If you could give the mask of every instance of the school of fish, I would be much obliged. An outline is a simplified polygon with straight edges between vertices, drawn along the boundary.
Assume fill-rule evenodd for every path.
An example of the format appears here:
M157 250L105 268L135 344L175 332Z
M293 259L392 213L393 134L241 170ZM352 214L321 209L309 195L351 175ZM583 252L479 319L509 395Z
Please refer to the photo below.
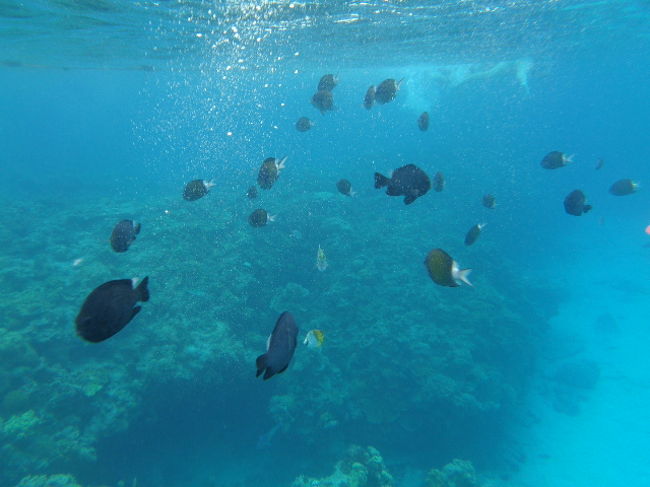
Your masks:
M110 280L93 289L83 302L75 320L76 331L79 337L88 342L97 343L107 340L125 328L141 310L140 303L149 301L148 276L139 281L134 279ZM289 367L298 343L299 328L292 314L287 310L280 314L266 342L266 351L256 358L256 376L266 380L285 371ZM404 205L411 205L430 191L443 192L446 178L439 170L431 180L423 169L412 163L394 169L388 176L374 172L374 185L376 189L385 188L388 196L402 196ZM444 249L434 248L425 256L424 265L431 280L439 286L447 287L472 286L468 278L472 269L461 269L458 263ZM268 157L262 161L258 171L256 184L250 186L244 194L250 200L257 199L259 190L270 191L278 181L289 157ZM375 104L384 105L395 100L404 81L389 78L367 89L362 99L364 109L371 110ZM109 239L111 248L118 253L127 253L140 231L141 224L125 218L116 224ZM333 73L320 77L316 90L310 102L322 115L335 110L333 91L340 81ZM583 190L575 189L566 196L563 202L565 213L574 216L582 216L592 209ZM214 181L196 179L186 183L182 195L183 200L194 202L206 196L215 185ZM560 151L551 151L541 159L540 166L547 170L555 170L573 164L573 157ZM608 192L615 196L631 195L640 189L639 183L628 178L613 182ZM263 208L257 208L248 217L248 224L254 228L264 227L276 219ZM315 329L307 332L302 344L311 349L319 349L325 341L325 332ZM477 223L468 230L464 238L465 246L475 245L486 223ZM334 186L341 195L352 197L356 195L349 180L342 178ZM329 265L324 249L318 245L315 267L322 273ZM306 116L300 116L295 125L296 130L303 133L312 129L316 124ZM430 125L430 114L424 110L416 121L420 131L427 132ZM496 209L496 196L486 193L482 198L482 206L491 210ZM599 158L594 169L600 170L605 162ZM650 224L644 231L650 234Z

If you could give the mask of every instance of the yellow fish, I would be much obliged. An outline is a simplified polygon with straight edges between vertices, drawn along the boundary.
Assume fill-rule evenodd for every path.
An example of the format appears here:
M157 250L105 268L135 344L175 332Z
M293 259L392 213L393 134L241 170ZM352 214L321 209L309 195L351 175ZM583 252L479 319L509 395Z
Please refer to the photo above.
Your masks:
M323 343L325 338L324 334L321 330L315 329L309 331L306 336L303 343L309 347L307 348L319 348Z
M316 264L317 269L322 272L323 271L327 269L328 265L327 259L323 249L322 249L320 245L319 245L317 253Z

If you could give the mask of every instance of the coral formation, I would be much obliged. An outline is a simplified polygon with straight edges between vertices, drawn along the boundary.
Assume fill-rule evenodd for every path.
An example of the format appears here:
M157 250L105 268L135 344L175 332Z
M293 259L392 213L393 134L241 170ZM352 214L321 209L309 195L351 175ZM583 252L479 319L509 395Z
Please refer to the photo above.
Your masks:
M186 395L188 387L213 401L211 410L226 411L219 401L237 401L237 396L210 391L235 391L254 374L253 364L280 309L291 308L303 333L312 328L323 329L328 337L322 351L299 350L288 372L267 389L255 388L260 410L297 443L315 446L325 434L344 442L369 441L378 425L387 425L387 435L435 434L440 445L459 445L468 450L474 442L467 424L498 428L525 393L535 360L535 344L556 301L541 289L524 288L501 259L497 264L489 257L498 250L487 240L473 251L482 268L472 293L447 293L428 284L420 262L432 241L417 231L417 220L402 223L401 232L410 237L408 247L400 233L385 232L366 217L376 207L361 200L353 204L332 194L312 200L307 192L285 196L283 217L265 232L255 232L245 223L245 208L215 211L208 203L188 208L165 195L118 206L111 199L53 204L7 202L0 206L1 233L6 237L0 277L3 288L0 310L5 318L0 329L0 362L9 365L0 371L0 434L2 438L0 484L11 486L27 475L66 471L97 461L97 443L129 429L145 414L153 419L165 401ZM100 347L84 344L74 334L73 319L88 290L108 278L145 276L150 275L152 301L124 331ZM117 219L135 216L148 223L129 253L116 255L100 237L108 234ZM359 467L343 461L339 467L374 480L370 459L361 460ZM323 274L314 268L315 250L320 244L327 253L330 266Z
M428 472L425 482L424 487L479 487L475 471L472 463L466 460L455 459L440 469L433 469Z
M66 474L55 474L53 475L40 475L24 477L15 487L81 487L73 476Z
M363 447L352 445L348 449L344 458L336 463L333 473L327 477L319 479L301 476L294 480L292 487L393 487L394 479L387 469L380 453L374 447Z

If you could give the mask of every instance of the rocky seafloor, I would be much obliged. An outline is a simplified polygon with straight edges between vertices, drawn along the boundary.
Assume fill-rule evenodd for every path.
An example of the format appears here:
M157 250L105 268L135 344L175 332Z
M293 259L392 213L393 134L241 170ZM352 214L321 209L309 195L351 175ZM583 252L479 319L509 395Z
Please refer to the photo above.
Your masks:
M456 227L437 225L435 233L421 232L421 221L404 218L392 225L387 218L368 218L373 205L329 192L315 194L297 193L277 207L278 221L263 228L249 228L245 217L254 205L239 196L214 193L190 205L176 197L140 197L135 201L4 201L0 209L0 281L3 292L0 298L0 465L0 486L39 486L114 485L132 480L98 467L110 461L100 445L130 433L136 425L170 420L166 405L191 404L191 414L220 416L226 424L241 411L254 412L265 425L280 425L283 437L306 450L294 486L393 486L389 475L376 477L372 461L352 461L349 456L374 457L356 446L342 458L340 445L373 444L388 456L394 451L416 448L439 470L427 476L426 486L474 486L476 481L455 479L452 470L475 471L455 458L467 459L482 469L501 454L511 425L521 414L549 317L556 311L557 296L512 269L496 243L485 237L468 254ZM74 334L73 319L89 291L109 279L150 276L151 300L124 331L103 344L85 344ZM320 350L299 349L289 370L267 383L254 380L254 364L279 313L290 309L303 333L316 327L326 333L326 343ZM474 269L474 288L441 288L430 282L421 260L434 247L457 249ZM114 224L124 217L142 221L142 231L128 253L114 254L106 241ZM326 454L338 473L365 475L366 483L305 476L313 452ZM318 244L326 251L330 266L322 274L313 266ZM140 477L138 486L155 485ZM357 462L369 472L361 474Z

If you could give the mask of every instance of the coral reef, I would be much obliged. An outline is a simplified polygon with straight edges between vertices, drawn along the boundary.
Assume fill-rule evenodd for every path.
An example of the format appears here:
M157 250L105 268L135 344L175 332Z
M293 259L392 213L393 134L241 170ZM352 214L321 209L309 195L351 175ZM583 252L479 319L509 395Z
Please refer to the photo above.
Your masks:
M432 241L418 231L418 219L401 222L400 232L386 232L366 216L376 211L376 201L351 200L324 193L312 200L308 192L284 193L281 219L264 229L250 229L246 223L246 208L216 206L208 199L190 207L165 194L118 205L112 199L47 204L7 202L0 209L0 233L6 243L1 259L0 281L4 287L0 310L5 318L0 329L0 374L1 485L12 485L29 475L68 471L98 461L98 443L131 428L143 415L153 422L168 400L199 391L196 403L208 396L212 410L225 411L224 402L238 400L234 392L254 374L253 364L279 311L291 308L303 333L312 328L324 329L327 337L323 350L299 349L289 370L267 387L256 384L255 395L263 398L254 414L265 415L300 445L315 445L329 434L346 443L371 440L378 425L386 425L386 436L436 435L438 445L459 445L467 451L475 442L468 424L497 428L525 395L536 355L535 344L548 316L554 312L555 300L509 272L503 256L497 264L490 256L499 250L486 239L472 258L481 264L473 291L448 292L429 283L420 263ZM150 276L152 299L132 323L113 339L97 346L85 344L74 335L73 319L88 290L110 278ZM116 220L135 216L145 223L136 243L123 255L114 254L105 242ZM319 243L326 252L331 266L322 274L314 268L315 251ZM358 462L364 469L342 461L340 469L367 471L369 482L379 482L368 459ZM449 456L466 455L466 451L449 451Z
M466 460L455 459L440 469L433 469L428 472L425 482L424 487L479 487L475 471L472 463Z
M66 474L55 474L53 475L41 475L24 477L15 487L81 487L73 476Z
M369 446L365 448L353 445L348 448L345 458L336 463L333 473L327 477L319 479L301 476L294 480L291 487L393 487L394 483L392 475L388 472L381 455L375 448Z

